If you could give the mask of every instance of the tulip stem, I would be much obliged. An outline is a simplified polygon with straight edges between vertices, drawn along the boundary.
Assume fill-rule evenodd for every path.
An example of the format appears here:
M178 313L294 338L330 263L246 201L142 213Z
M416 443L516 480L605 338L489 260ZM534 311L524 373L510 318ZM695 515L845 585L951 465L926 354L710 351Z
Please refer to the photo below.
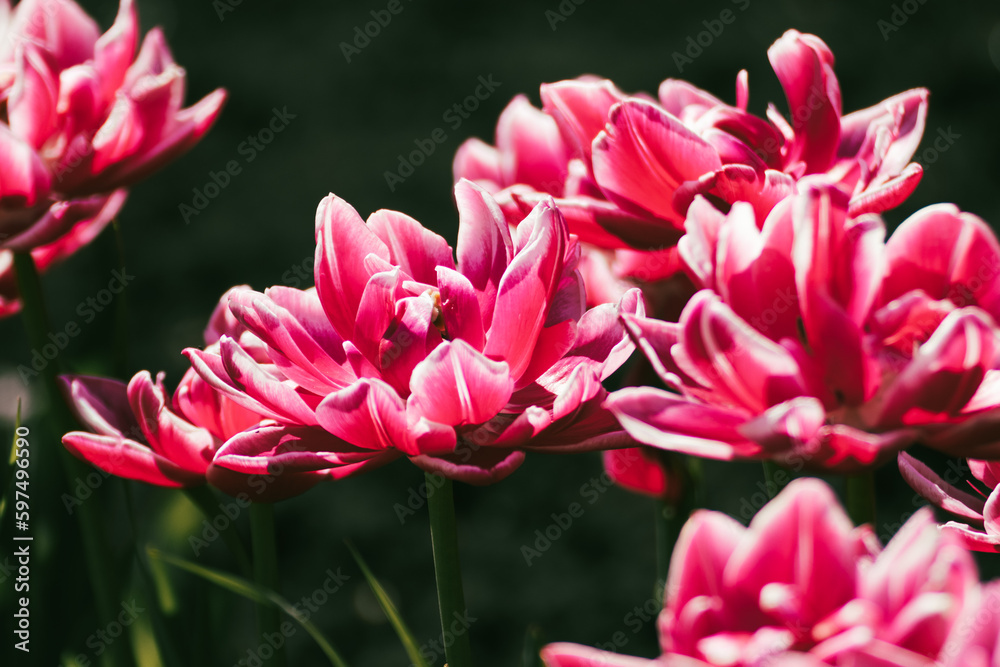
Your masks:
M847 508L850 516L855 525L868 524L874 527L876 520L876 499L874 471L867 471L854 475L848 476L846 481L847 491Z
M96 496L77 504L74 513L78 519L90 583L93 589L97 617L103 628L114 621L115 603L117 587L111 568L113 563L98 517L102 513ZM51 345L47 335L52 331L46 310L43 291L34 260L30 252L14 252L14 264L22 307L22 316L29 344L35 350L41 351L46 345ZM57 439L76 427L76 420L69 412L58 388L58 360L52 360L41 372L51 423ZM60 459L68 489L92 472L91 468L76 459L64 447L58 447ZM101 656L103 665L123 664L125 642L115 642L111 649Z
M232 516L224 515L229 519L225 528L218 531L221 535L235 560L240 574L249 579L253 577L253 569L250 558L238 533L236 522ZM188 498L200 511L208 524L215 528L214 521L219 518L222 509L216 497L207 486L185 487L185 494Z
M765 489L769 499L773 499L790 482L790 475L783 468L773 461L768 459L763 459L762 464L764 475Z
M458 619L464 628L466 613L459 558L456 521L453 496L453 481L446 478L442 479L430 473L425 474L428 489L437 489L428 495L431 537L439 606L443 637ZM450 647L446 646L446 661L449 667L471 667L472 663L470 640L467 631L452 634L454 640Z
M115 351L116 357L115 368L117 376L124 379L128 376L128 321L127 290L123 289L117 297L115 316L116 320ZM115 233L120 272L123 277L127 275L124 236L117 216L111 221Z
M280 595L273 505L269 503L253 503L250 507L250 514L254 581L259 585ZM258 627L261 636L279 634L280 614L279 607L259 603L256 608ZM284 667L286 658L283 648L277 648L269 665Z
M672 552L678 536L681 525L686 517L682 517L678 507L663 499L656 499L654 503L654 527L656 558L656 580L654 584L654 597L658 602L662 603Z

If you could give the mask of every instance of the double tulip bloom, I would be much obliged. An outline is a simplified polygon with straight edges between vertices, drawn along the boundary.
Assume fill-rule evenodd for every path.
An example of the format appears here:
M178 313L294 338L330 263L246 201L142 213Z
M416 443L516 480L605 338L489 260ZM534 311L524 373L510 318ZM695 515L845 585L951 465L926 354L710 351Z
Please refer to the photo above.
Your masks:
M879 464L918 439L958 457L992 458L1000 455L1000 440L996 437L998 322L1000 315L1000 246L985 222L948 204L923 209L904 222L886 243L883 223L877 215L850 216L848 198L833 186L818 183L778 205L762 220L749 203L738 203L725 215L700 198L691 206L679 251L703 288L689 301L677 324L626 315L627 326L662 379L679 394L648 387L621 389L606 403L636 440L653 446L711 458L771 458L788 465L845 472Z
M254 501L270 502L303 492L328 475L289 467L258 471L251 475L237 473L215 464L214 460L220 448L235 435L261 424L266 417L242 407L214 390L189 368L171 398L164 386L162 372L154 380L146 370L136 374L128 384L115 380L84 376L61 376L64 396L78 418L91 432L70 432L63 437L63 443L74 455L112 474L160 486L177 488L209 483L233 495L244 493ZM235 288L222 297L205 332L205 340L209 350L218 349L220 336L243 337L246 330L229 313L227 306L230 296L248 288ZM289 435L286 448L294 447L294 435Z
M571 644L550 644L541 654L548 667L638 667L660 665L675 667L822 667L828 665L864 665L892 667L993 665L997 659L997 583L981 586L973 559L955 535L939 532L928 509L920 510L883 549L867 527L854 529L830 488L816 479L795 480L745 527L722 513L697 511L681 531L670 566L663 611L657 620L662 654L657 660L640 659Z
M526 450L581 451L620 446L633 442L600 405L607 395L600 382L620 366L634 349L619 320L620 313L642 314L638 290L627 293L622 303L586 310L577 264L579 249L557 208L541 202L512 236L502 212L490 196L468 181L456 185L460 222L456 262L449 244L413 219L394 211L378 211L366 222L345 201L330 195L317 211L315 288L304 290L275 287L263 294L245 290L232 291L227 302L241 328L221 333L210 348L186 351L196 372L214 389L221 405L234 406L263 420L256 428L221 434L217 450L202 449L205 464L249 475L282 470L343 476L405 455L423 469L479 485L502 479L522 463Z
M745 70L737 76L735 107L684 81L668 79L661 84L656 101L646 94L626 95L610 81L589 77L541 85L542 110L535 109L523 95L514 99L498 120L495 148L473 138L459 149L454 162L455 176L479 181L493 193L511 218L521 217L538 202L551 195L582 242L615 251L615 256L593 253L586 258L588 287L600 301L624 278L646 283L667 277L682 267L671 249L683 233L687 210L698 194L725 210L736 201L750 202L762 220L775 204L794 192L799 178L818 174L850 197L850 213L879 212L896 206L912 192L923 174L919 164L909 162L920 141L925 125L927 90L917 89L898 94L870 108L842 115L839 84L833 72L834 56L818 37L789 30L767 52L786 95L790 116L787 120L771 105L765 120L748 112L748 78Z
M115 216L126 195L122 188L138 181L191 148L205 134L218 115L225 98L224 90L216 90L191 107L182 108L185 92L185 71L175 64L160 29L150 30L136 56L139 32L137 16L131 0L122 0L115 23L102 35L94 21L72 0L23 0L12 11L7 0L0 0L0 104L5 111L0 118L0 287L0 315L16 309L17 292L12 275L10 251L32 252L41 270L90 241Z

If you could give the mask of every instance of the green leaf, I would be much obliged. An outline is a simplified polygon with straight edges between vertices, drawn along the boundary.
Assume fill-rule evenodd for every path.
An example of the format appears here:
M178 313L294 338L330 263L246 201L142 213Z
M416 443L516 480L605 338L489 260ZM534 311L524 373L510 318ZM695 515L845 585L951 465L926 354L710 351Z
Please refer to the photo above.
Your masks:
M21 425L21 399L18 397L14 434L9 456L0 463L0 521L3 517L7 506L7 495L15 472L16 448L16 444L18 437L17 432Z
M189 572L236 594L242 596L262 605L274 605L283 611L305 629L316 642L334 667L348 667L346 663L313 623L283 597L268 589L235 575L197 564L161 551L153 547L147 547L147 553L151 559L161 561Z
M370 570L361 556L350 541L344 542L361 570L385 615L393 627L414 667L430 667L421 654L417 643L412 633L406 625L392 601L379 582Z

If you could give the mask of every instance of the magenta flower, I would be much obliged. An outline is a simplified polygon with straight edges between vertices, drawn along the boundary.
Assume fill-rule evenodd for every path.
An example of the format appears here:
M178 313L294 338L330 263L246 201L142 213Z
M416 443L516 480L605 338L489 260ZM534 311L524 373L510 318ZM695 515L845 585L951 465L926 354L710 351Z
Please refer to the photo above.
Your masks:
M185 71L174 63L160 29L149 31L137 56L138 22L131 0L122 0L115 23L102 35L94 21L72 0L23 0L11 11L8 0L0 0L0 103L4 110L0 124L0 241L0 250L27 251L45 247L47 257L63 256L110 221L125 194L111 195L115 190L133 184L193 147L216 120L226 93L218 89L191 107L182 108L185 89ZM17 294L4 284L1 298L8 302Z
M667 249L682 235L686 211L696 195L704 195L724 209L738 200L751 202L761 220L779 200L791 194L799 177L820 173L851 197L850 213L879 212L896 206L913 191L923 172L918 164L909 162L923 135L928 91L918 88L890 98L873 107L842 116L839 84L833 72L833 55L820 38L789 29L767 52L785 92L791 117L788 121L771 105L764 120L746 111L749 97L746 70L738 74L734 107L686 82L669 79L660 85L658 102L645 94L625 95L610 81L588 77L541 85L542 112L532 107L524 96L516 96L500 117L496 131L496 148L474 138L461 146L454 160L455 177L479 181L493 193L511 218L522 217L538 202L551 195L582 242L606 249ZM665 255L643 280L676 268Z
M962 521L949 521L942 525L943 530L954 533L963 539L967 547L975 551L994 552L1000 551L1000 492L996 491L1000 483L1000 462L969 459L967 463L974 477L991 490L989 496L984 498L961 490L941 477L924 464L906 453L901 451L898 458L899 469L904 479L922 496L935 505L958 517Z
M967 611L981 604L982 594L974 561L956 537L938 532L928 509L916 513L882 551L867 525L855 530L830 488L816 479L796 480L755 516L748 529L724 514L698 510L683 528L671 561L664 606L658 624L662 655L656 661L626 657L568 643L545 646L541 655L549 667L571 667L664 665L725 667L855 665L910 667L935 665L948 656L962 631Z
M950 205L930 206L911 216L885 244L883 223L876 215L848 216L847 197L833 186L814 184L778 205L762 222L749 204L737 203L726 216L700 198L689 209L687 234L678 247L702 288L685 307L678 324L627 316L626 325L665 383L680 394L647 387L622 389L606 402L628 432L645 444L711 458L771 458L792 466L849 471L881 463L918 438L955 456L992 457L998 454L995 432L998 335L1000 246L985 222Z
M393 211L377 211L366 222L345 201L330 195L317 211L316 288L304 291L275 286L265 293L239 292L229 300L233 314L266 346L259 356L231 337L223 336L218 351L187 351L195 369L210 383L238 404L289 426L319 428L365 451L404 454L421 468L472 483L489 483L507 476L522 463L525 450L576 451L621 446L632 443L600 405L606 394L600 382L623 363L633 348L618 319L619 312L642 313L638 291L629 292L619 307L609 304L586 311L577 263L579 249L557 208L543 201L512 235L499 207L481 188L463 180L455 188L460 218L456 262L446 241L407 216ZM247 472L269 457L273 443L237 436L215 457L216 464ZM316 468L340 464L315 452Z
M83 376L62 376L63 390L77 417L91 432L70 432L63 437L63 443L72 454L114 475L167 487L191 486L207 482L232 495L247 493L254 501L271 502L304 492L325 477L337 478L387 462L392 456L373 456L370 452L357 450L324 433L291 428L283 429L281 439L273 442L270 465L242 474L213 463L221 447L237 435L246 440L270 436L275 427L264 416L246 409L212 389L190 368L171 399L167 394L161 372L154 381L146 370L136 374L127 385L117 380ZM253 344L252 337L232 317L225 306L230 296L248 288L235 288L224 295L205 333L208 350L217 349L220 336L237 336L250 348ZM299 464L303 438L310 438L353 459L349 464L322 473Z

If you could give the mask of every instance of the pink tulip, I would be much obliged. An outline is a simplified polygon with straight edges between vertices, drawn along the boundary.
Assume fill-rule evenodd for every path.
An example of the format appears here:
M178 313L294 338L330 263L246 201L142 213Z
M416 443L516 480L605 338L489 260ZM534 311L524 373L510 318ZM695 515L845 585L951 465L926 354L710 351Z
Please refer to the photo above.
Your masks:
M271 502L301 493L326 477L337 478L387 462L394 456L361 451L324 433L284 427L279 438L273 438L275 426L262 415L248 410L212 389L190 368L170 400L160 373L155 380L144 370L127 383L89 376L62 376L63 390L77 417L91 432L68 432L62 442L74 455L114 475L167 487L191 486L207 482L233 495L245 493L254 501ZM240 474L213 462L223 446L233 441L252 442L266 438L272 447L266 464ZM251 335L229 314L226 304L230 296L249 288L235 288L224 295L205 333L208 350L217 349L220 336L236 336L252 346ZM306 439L313 441L309 448L326 447L350 462L331 471L319 471L300 462ZM239 445L230 448L233 456L238 456Z
M701 286L676 324L626 315L626 325L663 380L679 394L648 387L622 389L611 396L606 404L630 434L647 445L712 458L771 458L790 466L849 471L877 465L917 439L957 456L995 457L1000 451L995 433L997 396L1000 302L995 276L1000 267L1000 247L985 222L950 205L929 206L906 220L886 244L883 223L875 214L849 216L847 196L831 185L813 182L760 220L750 204L737 203L726 216L699 197L688 211L687 234L678 248Z
M656 661L631 658L570 644L550 644L541 654L548 667L643 666L724 667L854 665L910 667L939 665L953 650L970 611L982 605L991 588L980 588L974 561L955 536L939 533L928 510L917 512L882 551L867 525L855 530L830 488L816 479L794 481L754 517L748 529L722 513L697 511L682 530L671 561L664 606L658 624L662 654ZM976 637L994 645L997 639L981 631Z
M526 450L577 451L623 446L632 442L600 406L606 394L600 383L627 359L633 348L618 319L619 312L642 313L638 291L628 292L619 306L609 304L586 311L577 263L579 250L560 213L550 202L540 203L512 235L501 210L483 189L464 180L455 189L460 218L456 262L446 241L404 214L385 210L374 213L366 223L350 205L331 194L317 211L316 288L303 291L275 286L265 293L239 292L230 299L231 312L265 345L261 353L223 335L218 351L186 351L196 370L219 391L245 407L291 427L319 428L365 451L403 453L421 468L467 482L485 484L504 478L522 463ZM264 439L245 446L239 437L220 450L215 463L247 472L274 447ZM332 464L317 453L314 465L318 468ZM239 440L241 455L230 455Z
M5 110L0 131L0 250L29 251L47 246L49 254L62 255L109 220L108 209L119 207L124 193L111 194L142 179L194 146L217 118L226 94L220 88L189 108L182 108L185 89L185 71L174 63L160 29L150 30L136 56L139 32L137 16L131 0L122 0L115 23L102 35L94 21L72 0L23 0L11 11L8 0L0 0L0 103ZM8 302L15 294L5 288L3 298Z
M669 79L660 85L658 102L645 94L626 95L608 80L587 77L541 85L542 112L534 108L523 95L515 98L502 113L496 129L496 147L472 138L460 148L453 163L455 178L475 179L495 195L510 218L522 217L538 202L551 194L581 241L602 248L668 249L680 238L688 206L699 193L726 208L735 201L751 201L760 219L794 190L796 182L805 175L818 174L851 196L851 214L882 211L898 205L914 190L922 174L919 164L909 162L921 139L926 118L927 90L906 91L873 107L842 116L839 84L833 72L833 55L819 37L788 30L767 52L785 92L791 118L787 120L771 105L765 119L749 114L747 72L741 70L736 83L736 106L729 105L686 82Z
M903 451L898 457L899 469L905 480L922 496L935 505L958 517L962 521L948 521L942 527L944 531L952 532L962 538L969 549L987 552L1000 552L1000 490L1000 462L969 459L968 466L974 477L990 490L988 497L978 496L958 488L941 477L924 464Z

